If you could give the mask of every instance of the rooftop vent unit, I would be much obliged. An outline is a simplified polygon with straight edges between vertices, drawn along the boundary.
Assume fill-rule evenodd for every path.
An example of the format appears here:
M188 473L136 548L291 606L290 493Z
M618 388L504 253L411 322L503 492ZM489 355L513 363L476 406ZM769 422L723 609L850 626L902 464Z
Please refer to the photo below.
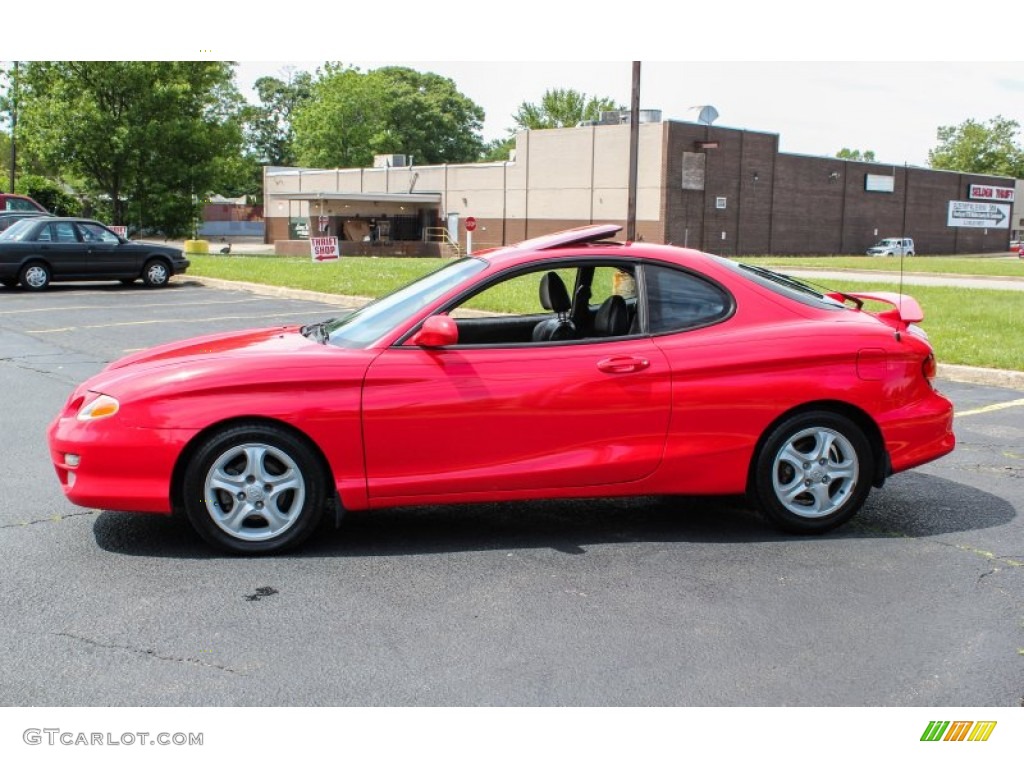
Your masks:
M388 154L384 155L374 155L373 168L400 167L406 167L408 164L408 156L404 154Z
M623 124L629 124L631 117L631 110L616 110L614 111L605 111L601 112L598 124L602 125ZM662 120L662 111L657 109L643 109L639 111L639 123L660 123Z

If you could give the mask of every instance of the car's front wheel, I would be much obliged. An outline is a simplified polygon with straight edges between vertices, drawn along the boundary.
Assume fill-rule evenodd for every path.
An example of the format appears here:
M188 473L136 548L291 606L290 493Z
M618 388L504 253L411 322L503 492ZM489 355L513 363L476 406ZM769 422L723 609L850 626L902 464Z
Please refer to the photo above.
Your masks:
M168 284L171 276L170 268L164 260L157 258L148 260L145 265L143 270L142 277L144 284L148 287L163 287Z
M23 267L20 273L19 278L21 284L25 289L35 291L41 291L47 288L51 279L51 273L49 267L45 264L41 262L33 262Z
M208 543L234 553L261 554L279 551L299 544L316 528L323 514L326 479L313 449L289 431L273 425L251 424L230 427L214 434L201 444L189 463L184 474L184 507L191 524Z
M816 411L791 416L773 429L764 442L756 458L752 487L755 502L766 518L784 530L796 533L822 533L845 523L861 508L869 492L874 470L873 454L863 431L850 419L835 413Z

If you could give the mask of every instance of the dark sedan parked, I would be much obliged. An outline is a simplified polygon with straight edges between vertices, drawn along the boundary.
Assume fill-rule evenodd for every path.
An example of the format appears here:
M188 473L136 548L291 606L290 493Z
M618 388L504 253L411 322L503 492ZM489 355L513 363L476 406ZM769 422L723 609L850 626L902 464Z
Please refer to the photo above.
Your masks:
M184 273L190 264L180 249L148 243L125 240L98 222L79 218L35 217L17 222L0 234L0 284L11 288L20 283L25 289L37 291L45 289L51 281L116 280L129 284L140 278L149 287L165 287L173 275Z

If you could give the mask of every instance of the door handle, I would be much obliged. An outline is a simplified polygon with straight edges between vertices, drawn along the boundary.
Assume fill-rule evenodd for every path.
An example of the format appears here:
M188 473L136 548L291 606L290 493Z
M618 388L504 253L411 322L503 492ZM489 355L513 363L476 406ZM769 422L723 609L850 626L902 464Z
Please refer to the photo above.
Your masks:
M602 359L597 364L597 368L601 371L607 373L627 373L639 371L648 368L650 364L649 360L640 357L624 356L619 356Z

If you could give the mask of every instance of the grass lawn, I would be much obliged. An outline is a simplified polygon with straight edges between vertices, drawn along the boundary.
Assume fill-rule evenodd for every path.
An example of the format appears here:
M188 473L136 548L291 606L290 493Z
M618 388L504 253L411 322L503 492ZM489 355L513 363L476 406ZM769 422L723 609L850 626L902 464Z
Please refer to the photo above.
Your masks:
M1017 370L1024 370L1024 297L1020 292L928 286L905 286L904 291L917 299L925 311L924 329L928 332L940 362ZM192 263L189 274L299 288L344 295L380 296L448 262L440 259L364 258L347 257L335 263L317 264L306 258L225 256L190 256ZM895 290L897 277L891 285L834 280L822 281L829 288L845 291ZM979 259L914 258L912 262L971 262L979 265L1000 263ZM476 308L494 311L516 311L512 306L480 307ZM865 263L895 264L895 260L864 258ZM806 260L827 262L858 261L854 258ZM522 299L535 306L535 295Z
M994 276L1006 277L1013 276L1024 277L1024 260L981 257L915 257L905 257L903 267L905 273L923 273ZM738 257L738 261L774 268L803 267L830 269L852 269L900 273L900 258L857 256L816 257L773 257Z
M449 262L445 259L346 257L335 262L317 263L306 257L240 256L207 256L190 254L189 274L233 280L297 288L341 295L377 297L387 293Z

